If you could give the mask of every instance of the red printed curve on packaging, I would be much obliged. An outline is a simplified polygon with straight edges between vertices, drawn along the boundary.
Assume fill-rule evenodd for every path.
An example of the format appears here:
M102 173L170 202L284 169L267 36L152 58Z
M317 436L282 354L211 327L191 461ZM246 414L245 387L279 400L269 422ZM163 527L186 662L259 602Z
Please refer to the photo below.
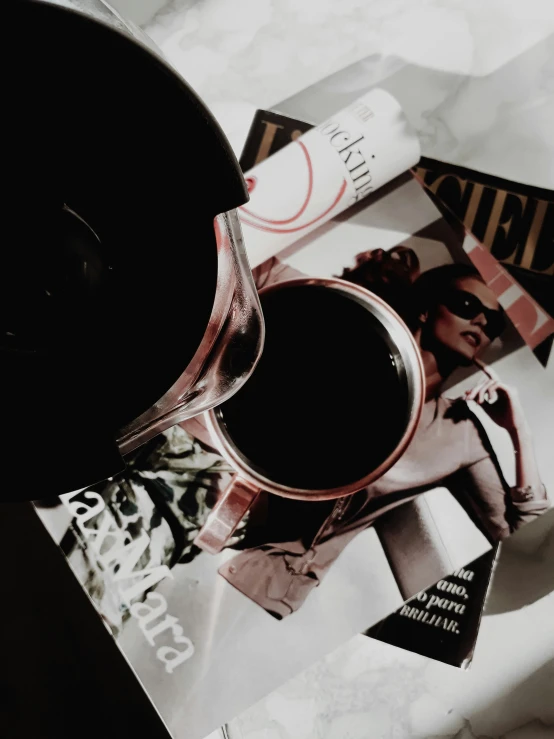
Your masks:
M240 207L240 211L249 215L263 222L274 225L285 225L291 223L299 218L305 211L311 199L313 188L313 167L309 153L304 143L300 141L296 142L301 148L305 156L308 169L308 189L307 194L301 207L297 213L288 219L278 220L265 218L254 213L245 206ZM248 188L249 193L253 191L256 181L252 178L247 178L247 185L249 184L248 179L252 180L252 189Z
M297 232L307 228L321 220L331 211L336 207L345 192L347 185L346 179L344 180L337 195L329 207L318 216L310 221L300 226L286 229L274 228L253 222L248 219L241 217L242 222L256 229L267 232L280 234Z

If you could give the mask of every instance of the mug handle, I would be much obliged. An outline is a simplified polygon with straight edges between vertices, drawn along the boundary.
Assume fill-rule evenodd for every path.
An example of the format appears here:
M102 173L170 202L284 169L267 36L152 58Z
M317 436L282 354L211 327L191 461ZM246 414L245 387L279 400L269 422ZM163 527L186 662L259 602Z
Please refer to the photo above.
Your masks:
M260 488L254 485L239 475L235 475L208 516L204 525L194 540L196 546L211 554L218 554L232 536L239 524L260 493Z

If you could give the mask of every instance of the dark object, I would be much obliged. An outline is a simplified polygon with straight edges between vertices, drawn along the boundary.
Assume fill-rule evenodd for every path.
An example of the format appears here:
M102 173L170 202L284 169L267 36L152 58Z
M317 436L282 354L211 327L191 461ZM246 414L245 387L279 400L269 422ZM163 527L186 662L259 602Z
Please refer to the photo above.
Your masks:
M246 202L247 195L238 164L222 132L198 97L163 61L129 37L79 13L33 0L10 0L5 4L6 26L16 31L5 39L12 64L3 74L4 133L3 168L5 183L2 222L4 236L0 277L0 406L8 443L4 448L8 472L1 496L7 500L38 498L86 486L119 472L124 466L115 441L116 432L159 400L186 368L204 336L214 302L218 263L213 218ZM37 482L20 474L31 463ZM155 155L143 156L145 141L152 142Z
M124 739L128 737L147 737L151 739L169 739L169 734L157 712L66 562L61 551L44 528L30 504L4 504L0 518L0 555L3 562L11 562L17 552L17 565L4 568L3 589L4 606L0 620L2 634L0 688L0 734L3 739Z

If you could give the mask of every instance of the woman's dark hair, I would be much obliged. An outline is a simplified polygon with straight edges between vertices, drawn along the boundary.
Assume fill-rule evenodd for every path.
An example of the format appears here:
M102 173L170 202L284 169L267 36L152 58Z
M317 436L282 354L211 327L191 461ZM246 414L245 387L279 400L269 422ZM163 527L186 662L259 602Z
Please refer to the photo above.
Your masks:
M372 272L372 279L370 283L364 284L359 281L359 270L351 270L356 279L350 279L349 271L345 270L341 276L344 279L360 284L376 294L388 303L401 317L412 331L416 330L419 325L419 317L439 304L442 296L452 285L456 280L470 277L483 281L481 276L475 267L468 264L448 264L433 268L424 272L411 284L392 283L389 281L376 279L375 272Z

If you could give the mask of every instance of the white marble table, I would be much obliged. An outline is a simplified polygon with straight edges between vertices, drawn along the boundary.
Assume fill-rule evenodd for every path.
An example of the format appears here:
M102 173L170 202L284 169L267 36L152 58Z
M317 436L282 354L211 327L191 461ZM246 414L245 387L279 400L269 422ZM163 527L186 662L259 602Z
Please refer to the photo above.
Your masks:
M240 150L254 110L289 101L279 109L321 120L373 85L386 79L421 135L424 153L547 187L554 186L554 148L551 144L554 115L554 10L551 0L302 0L244 0L234 3L223 0L173 0L145 27L169 59L213 109L236 150ZM346 80L340 75L314 94L293 99L302 90L364 58L368 61ZM141 0L150 4L161 0Z
M170 60L204 98L218 118L238 154L256 108L276 106L285 112L317 120L354 98L377 81L392 85L421 135L424 153L529 183L554 188L554 2L548 0L292 0L172 0L145 27ZM554 514L537 524L532 537L525 531L505 548L471 671L463 672L358 636L244 713L231 729L238 739L366 739L418 737L541 739L554 736ZM354 76L337 74L331 81L303 95L298 93L329 75L370 56ZM162 4L160 0L148 0L146 7L135 1L132 9L140 23Z

